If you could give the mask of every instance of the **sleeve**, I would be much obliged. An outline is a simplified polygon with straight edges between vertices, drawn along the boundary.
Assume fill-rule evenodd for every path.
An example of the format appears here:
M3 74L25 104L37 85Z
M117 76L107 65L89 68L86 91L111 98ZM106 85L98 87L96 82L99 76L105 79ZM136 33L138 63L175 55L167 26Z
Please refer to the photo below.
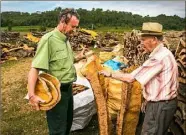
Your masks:
M141 85L144 86L154 77L159 73L160 73L163 67L163 65L159 62L161 61L153 60L149 60L142 65L142 66L135 70L131 73L134 78L139 82L140 82Z
M43 70L49 70L49 55L50 57L49 51L50 53L49 48L48 39L41 39L39 43L38 44L37 50L32 62L32 67L37 68Z

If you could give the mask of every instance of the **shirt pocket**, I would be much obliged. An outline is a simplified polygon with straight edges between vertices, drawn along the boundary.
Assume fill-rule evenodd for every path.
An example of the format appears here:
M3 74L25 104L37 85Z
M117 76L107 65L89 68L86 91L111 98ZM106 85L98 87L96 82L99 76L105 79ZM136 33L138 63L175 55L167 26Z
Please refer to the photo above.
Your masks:
M53 55L51 59L51 61L54 61L63 59L67 58L67 52L64 50L57 50Z
M56 51L50 61L50 69L53 70L60 70L65 68L64 64L67 60L67 52L64 50L59 50L57 51Z
M56 51L55 54L56 58L54 59L58 60L67 58L67 52L64 50L58 50L60 51Z

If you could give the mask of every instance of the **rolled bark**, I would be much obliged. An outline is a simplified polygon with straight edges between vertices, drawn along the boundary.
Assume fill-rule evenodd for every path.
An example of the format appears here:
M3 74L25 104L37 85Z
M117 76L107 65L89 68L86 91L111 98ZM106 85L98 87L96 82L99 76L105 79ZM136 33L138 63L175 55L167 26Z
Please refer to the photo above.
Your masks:
M106 101L102 87L100 83L98 72L99 71L101 70L101 66L99 65L97 60L95 56L94 59L93 59L86 64L82 69L81 72L89 81L93 90L94 95L97 107L98 118L99 126L99 135L110 135L110 131L109 120L108 110L106 105Z

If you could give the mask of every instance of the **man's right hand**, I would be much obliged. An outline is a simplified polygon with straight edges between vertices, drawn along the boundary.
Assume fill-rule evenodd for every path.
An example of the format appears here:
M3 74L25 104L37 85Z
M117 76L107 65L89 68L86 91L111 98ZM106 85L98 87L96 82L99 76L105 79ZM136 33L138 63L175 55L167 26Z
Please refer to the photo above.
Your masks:
M32 106L34 109L39 110L39 104L40 102L44 102L41 98L36 95L35 94L35 86L37 81L39 70L35 68L32 67L29 72L28 77L28 88L29 102Z
M39 110L40 110L39 107L39 103L44 103L45 101L41 99L41 98L36 95L32 95L31 97L30 95L29 102L32 106L34 108L32 109Z
M98 74L101 74L107 77L111 77L111 74L113 73L103 70L102 70L98 72L100 73Z

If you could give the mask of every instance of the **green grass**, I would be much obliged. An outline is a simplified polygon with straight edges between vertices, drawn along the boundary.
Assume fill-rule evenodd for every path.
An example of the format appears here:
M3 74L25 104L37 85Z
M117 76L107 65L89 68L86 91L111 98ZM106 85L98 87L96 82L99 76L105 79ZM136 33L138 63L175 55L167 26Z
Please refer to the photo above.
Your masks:
M29 29L34 29L39 30L40 28L40 26L13 26L12 29L12 31L21 32L28 32L31 30ZM1 30L5 31L3 30L8 30L8 27L1 27ZM46 28L49 29L51 28Z
M98 27L93 31L105 33L108 32L118 32L116 33L130 32L134 29L140 30L142 28L136 28L120 27L116 27L110 26L112 27ZM31 30L29 29L34 29L39 30L41 26L13 26L12 29L12 31L21 32L28 32ZM8 30L8 27L1 27L1 30ZM170 31L168 30L164 30L164 32ZM51 29L52 28L47 28L47 30Z
M101 28L97 28L93 31L105 33L108 32L115 32L119 33L128 32L132 30L133 29L122 27L99 27Z
M111 32L115 32L119 33L128 32L132 30L133 29L122 27L100 27L98 28L97 28L93 31L100 32L104 32L102 33ZM29 29L34 29L39 30L40 28L40 26L13 26L12 29L12 31L21 32L28 32L31 30ZM8 30L8 27L1 27L1 30L5 31L3 30ZM47 28L47 30L50 29L52 28Z
M94 31L99 32L105 33L108 32L121 33L128 32L130 32L134 29L139 30L141 29L136 27L136 28L122 27L115 27L111 26L113 27L100 27L95 29Z

